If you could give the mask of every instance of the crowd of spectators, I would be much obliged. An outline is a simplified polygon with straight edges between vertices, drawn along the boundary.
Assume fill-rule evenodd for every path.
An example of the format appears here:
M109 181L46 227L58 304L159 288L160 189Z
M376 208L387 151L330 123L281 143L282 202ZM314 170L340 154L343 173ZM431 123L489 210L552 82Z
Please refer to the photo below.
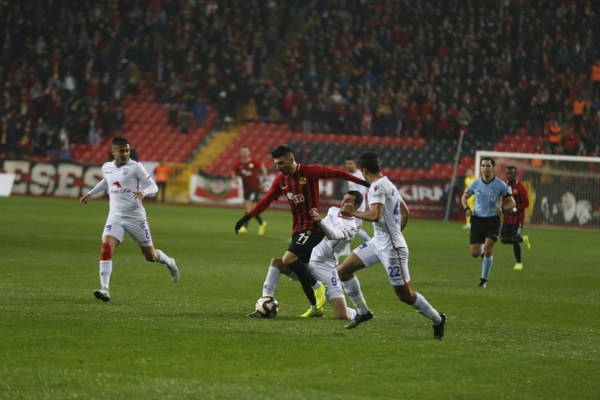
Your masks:
M123 99L127 93L137 94L144 79L153 87L156 101L165 103L165 121L186 131L190 120L197 125L203 125L209 103L216 107L223 123L233 120L246 99L249 85L260 79L263 69L291 30L302 1L295 0L283 2L255 0L202 1L186 0L102 0L38 0L34 1L0 1L0 157L31 157L69 158L69 143L99 143L99 139L125 127Z
M6 156L45 156L68 159L69 143L98 143L101 138L125 126L123 101L126 93L138 93L143 80L154 89L154 101L165 103L165 120L187 132L189 122L202 126L210 103L217 110L222 127L237 118L287 124L295 131L374 135L419 135L428 139L453 138L460 129L483 138L497 138L524 128L529 135L546 135L553 121L563 127L560 151L565 151L564 140L572 130L588 154L599 133L596 113L600 99L600 82L592 79L592 70L600 64L598 22L600 3L589 0L374 0L155 0L96 0L0 1L0 154ZM574 115L575 101L580 94L585 102L583 116Z
M507 0L497 1L455 0L421 1L417 0L371 1L322 0L315 4L301 34L297 35L282 57L283 63L273 76L277 89L257 98L249 108L248 115L263 121L288 122L294 131L384 135L419 135L428 139L455 137L460 128L485 139L498 139L504 134L516 133L521 129L533 136L545 135L551 121L557 121L563 126L565 137L572 130L587 146L585 153L597 151L597 138L591 138L600 96L590 80L594 64L600 65L598 18L600 14L600 3L587 0ZM573 113L577 95L584 96L584 113L578 117Z

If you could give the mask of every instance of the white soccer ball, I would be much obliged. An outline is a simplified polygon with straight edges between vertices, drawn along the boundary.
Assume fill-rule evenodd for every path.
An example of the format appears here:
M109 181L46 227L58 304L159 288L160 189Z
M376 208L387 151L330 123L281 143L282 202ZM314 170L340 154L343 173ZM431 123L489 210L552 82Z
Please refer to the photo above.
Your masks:
M270 296L265 296L257 299L255 310L264 318L272 318L276 316L279 310L279 304L276 299Z

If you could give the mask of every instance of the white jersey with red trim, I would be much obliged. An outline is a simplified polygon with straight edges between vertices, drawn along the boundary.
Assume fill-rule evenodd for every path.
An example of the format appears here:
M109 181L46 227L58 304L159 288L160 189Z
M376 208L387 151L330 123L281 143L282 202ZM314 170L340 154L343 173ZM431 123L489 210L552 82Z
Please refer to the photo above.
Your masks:
M90 196L103 190L107 190L109 194L109 214L118 217L137 217L146 218L146 213L141 200L136 199L133 193L136 191L144 191L147 197L157 193L158 187L143 165L135 161L131 160L126 164L119 167L114 161L106 162L102 167L104 179L89 192Z
M333 268L337 265L339 257L346 247L356 235L358 231L353 217L348 217L341 215L339 207L331 207L328 211L327 216L321 221L320 226L325 226L324 230L332 233L338 239L330 239L326 236L312 251L310 262L333 263Z
M398 190L392 182L385 176L384 176L371 184L368 193L369 206L371 207L375 204L381 204L384 208L383 217L377 222L373 222L374 230L374 242L379 249L400 248L407 247L406 241L402 233L400 224L401 210L400 204L402 198Z

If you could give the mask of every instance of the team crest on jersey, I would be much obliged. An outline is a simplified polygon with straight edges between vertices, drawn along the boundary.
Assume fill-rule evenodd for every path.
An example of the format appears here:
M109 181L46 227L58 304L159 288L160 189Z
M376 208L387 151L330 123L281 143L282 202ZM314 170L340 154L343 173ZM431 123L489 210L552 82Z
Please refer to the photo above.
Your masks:
M378 185L375 185L374 188L375 193L378 189Z
M301 185L305 185L306 183L306 178L304 177L300 177L299 182Z
M254 164L252 163L248 163L248 167L249 169L253 169L254 168Z
M128 168L123 168L122 171L123 175L126 175L128 172Z

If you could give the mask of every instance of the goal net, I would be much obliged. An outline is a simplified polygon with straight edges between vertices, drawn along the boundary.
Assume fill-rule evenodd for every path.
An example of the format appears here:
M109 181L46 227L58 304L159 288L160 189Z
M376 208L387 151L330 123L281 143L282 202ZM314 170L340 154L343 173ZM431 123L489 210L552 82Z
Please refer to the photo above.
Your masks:
M495 171L496 177L506 180L506 166L514 166L517 170L517 178L524 184L528 191L530 205L526 212L526 222L537 224L600 229L600 158L593 157L566 156L486 151L477 151L475 161L475 176L479 176L480 161L482 157L491 157L496 161Z

